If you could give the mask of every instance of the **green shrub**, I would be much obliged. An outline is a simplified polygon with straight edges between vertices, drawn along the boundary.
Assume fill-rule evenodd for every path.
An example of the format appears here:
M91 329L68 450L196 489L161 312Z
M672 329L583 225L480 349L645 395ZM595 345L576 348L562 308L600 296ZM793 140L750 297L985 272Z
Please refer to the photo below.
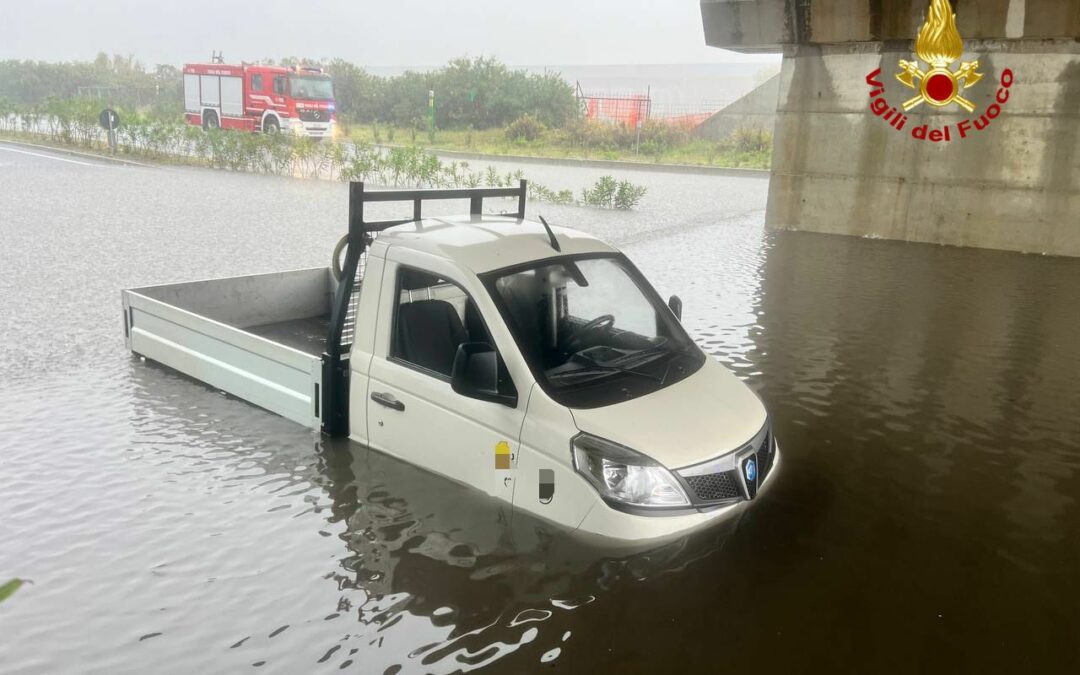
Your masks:
M0 586L0 602L2 602L14 594L25 582L22 579L16 578L8 581L1 585Z
M542 135L546 130L545 125L530 115L526 113L520 116L506 127L505 134L507 139L513 142L530 142L534 141Z
M728 140L731 146L736 150L742 152L760 152L771 151L772 147L772 135L768 131L755 127L742 127L733 131Z
M569 190L554 191L538 183L530 182L528 187L530 196L538 200L556 204L567 205L571 205L575 203L573 192Z
M692 134L688 128L657 121L646 121L640 130L601 120L579 120L556 132L555 137L557 141L584 149L587 155L589 151L608 152L639 150L641 154L659 157L672 149L690 141Z
M615 209L624 210L631 210L638 204L646 192L646 188L643 186L635 185L625 180L618 183L613 205Z
M592 188L585 188L582 192L582 201L587 205L601 207L610 207L614 202L614 198L617 187L616 181L610 176L602 176Z
M626 181L616 181L612 176L602 176L591 188L587 188L582 191L582 202L587 205L595 207L628 210L637 205L646 192L646 188Z

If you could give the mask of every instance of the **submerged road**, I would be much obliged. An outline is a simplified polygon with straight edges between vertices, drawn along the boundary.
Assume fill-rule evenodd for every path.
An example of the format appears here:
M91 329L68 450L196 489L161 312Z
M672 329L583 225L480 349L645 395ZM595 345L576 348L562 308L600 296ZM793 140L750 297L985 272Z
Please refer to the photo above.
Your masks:
M624 176L650 189L638 211L623 213L529 203L529 213L597 234L621 246L663 293L682 295L686 326L705 349L756 388L769 406L785 458L777 482L739 522L636 555L587 550L539 524L502 518L498 504L358 446L325 443L298 426L125 353L119 291L128 286L324 265L347 220L344 184L181 168L127 166L0 143L0 540L0 585L10 576L32 579L0 607L4 672L232 671L262 665L273 671L452 672L477 665L518 673L551 661L573 672L684 671L1076 671L1080 591L1080 386L1080 260L762 230L768 178L639 172ZM526 175L551 187L581 189L606 170L529 165Z

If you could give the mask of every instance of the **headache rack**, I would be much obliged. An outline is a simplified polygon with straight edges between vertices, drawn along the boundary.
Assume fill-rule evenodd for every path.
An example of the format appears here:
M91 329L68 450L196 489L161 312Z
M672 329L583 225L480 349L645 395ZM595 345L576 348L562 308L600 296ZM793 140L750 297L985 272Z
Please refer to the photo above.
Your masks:
M325 351L322 356L322 433L332 437L343 437L349 435L349 366L348 359L355 327L359 290L366 250L377 233L391 227L421 220L423 201L469 199L471 215L482 214L484 198L517 198L517 212L510 214L523 219L525 215L528 181L520 180L518 187L502 188L426 189L366 191L364 182L350 182L349 198L348 244L341 278L333 298ZM413 213L411 218L367 222L364 217L364 204L376 202L413 202Z

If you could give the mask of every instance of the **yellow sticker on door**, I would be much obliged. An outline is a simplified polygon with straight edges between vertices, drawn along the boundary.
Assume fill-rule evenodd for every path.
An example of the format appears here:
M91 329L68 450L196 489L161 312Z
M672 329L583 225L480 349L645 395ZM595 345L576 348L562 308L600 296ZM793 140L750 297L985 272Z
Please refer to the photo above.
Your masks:
M498 470L507 470L511 468L511 450L507 441L499 441L495 447L495 468Z

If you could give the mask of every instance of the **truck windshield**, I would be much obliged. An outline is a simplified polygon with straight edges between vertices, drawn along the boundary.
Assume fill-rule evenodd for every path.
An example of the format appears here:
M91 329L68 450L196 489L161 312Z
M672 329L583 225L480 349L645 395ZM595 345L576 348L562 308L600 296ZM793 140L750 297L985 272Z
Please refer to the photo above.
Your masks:
M560 404L580 408L600 407L641 396L680 381L700 368L705 358L652 288L623 256L557 258L484 276L484 281L539 383Z
M294 75L289 75L290 94L293 98L311 100L333 100L333 88L331 79L327 77Z

